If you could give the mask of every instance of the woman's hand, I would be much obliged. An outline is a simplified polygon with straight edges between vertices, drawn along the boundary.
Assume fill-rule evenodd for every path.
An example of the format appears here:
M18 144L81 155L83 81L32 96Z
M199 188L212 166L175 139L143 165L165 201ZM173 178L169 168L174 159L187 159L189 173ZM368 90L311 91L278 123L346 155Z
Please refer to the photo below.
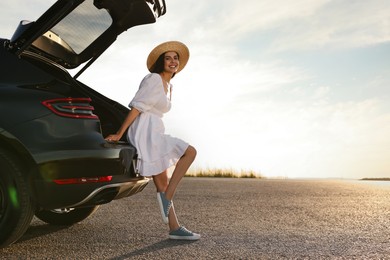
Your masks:
M121 138L121 136L117 134L113 134L108 136L105 138L106 141L111 142L118 142Z
M132 108L129 112L126 118L122 124L120 128L116 134L113 134L106 137L105 140L109 142L118 142L121 138L123 134L124 134L126 130L133 122L140 113L138 109Z

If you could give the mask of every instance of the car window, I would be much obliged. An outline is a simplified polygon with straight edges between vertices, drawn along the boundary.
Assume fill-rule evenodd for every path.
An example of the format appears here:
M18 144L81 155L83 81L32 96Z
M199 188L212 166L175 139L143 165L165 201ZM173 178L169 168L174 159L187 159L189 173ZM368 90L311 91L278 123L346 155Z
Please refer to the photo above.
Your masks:
M93 0L87 0L81 4L63 19L55 26L51 30L44 35L47 37L55 37L57 42L71 51L77 54L81 53L88 46L105 31L109 28L112 23L112 19L106 9L97 9L93 4Z

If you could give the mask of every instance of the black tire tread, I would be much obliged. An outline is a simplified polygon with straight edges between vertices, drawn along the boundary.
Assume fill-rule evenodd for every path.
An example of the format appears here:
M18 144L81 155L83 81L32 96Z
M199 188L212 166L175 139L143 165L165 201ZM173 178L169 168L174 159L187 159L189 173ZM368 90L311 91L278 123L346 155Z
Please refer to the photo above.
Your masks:
M0 166L2 169L7 166L12 170L14 175L10 177L13 178L17 186L18 194L18 198L20 198L21 211L16 225L11 232L4 237L0 235L0 248L4 247L13 243L19 239L25 232L28 228L34 215L35 208L30 196L29 192L28 185L23 177L22 168L19 161L10 153L0 148ZM4 165L1 164L3 161Z

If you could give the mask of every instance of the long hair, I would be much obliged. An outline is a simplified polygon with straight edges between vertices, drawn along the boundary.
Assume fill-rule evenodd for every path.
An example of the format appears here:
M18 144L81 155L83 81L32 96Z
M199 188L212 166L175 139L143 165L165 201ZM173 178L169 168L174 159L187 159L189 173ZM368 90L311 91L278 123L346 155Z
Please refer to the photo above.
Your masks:
M158 74L164 71L164 61L165 53L164 53L160 55L153 66L152 65L152 69L151 72L154 73L158 73ZM172 78L174 77L176 73L173 73ZM180 61L180 58L178 54L177 54L179 59Z

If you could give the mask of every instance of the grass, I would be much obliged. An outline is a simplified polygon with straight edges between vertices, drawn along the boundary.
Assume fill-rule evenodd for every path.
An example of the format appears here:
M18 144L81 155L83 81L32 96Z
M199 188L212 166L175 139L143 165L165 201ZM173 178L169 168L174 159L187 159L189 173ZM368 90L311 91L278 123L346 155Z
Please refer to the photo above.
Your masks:
M253 171L246 171L240 170L242 171L237 171L230 169L195 169L197 170L192 170L188 172L185 176L188 177L203 177L224 178L252 178L259 179L264 178L260 175Z
M360 180L367 181L390 181L390 178L363 178Z

